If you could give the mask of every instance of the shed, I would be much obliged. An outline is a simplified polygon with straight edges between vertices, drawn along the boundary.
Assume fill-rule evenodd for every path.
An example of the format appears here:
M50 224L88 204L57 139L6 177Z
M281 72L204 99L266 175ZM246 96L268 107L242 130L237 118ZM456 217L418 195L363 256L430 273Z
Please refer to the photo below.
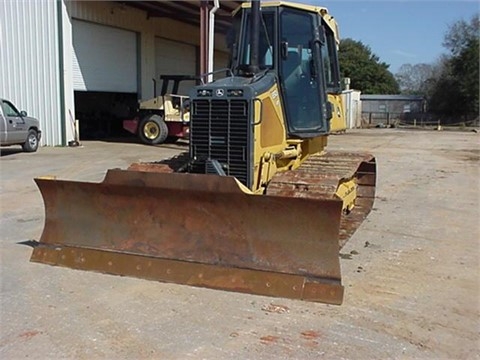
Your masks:
M364 127L372 126L376 126L380 124L389 125L408 120L418 115L424 114L426 110L426 101L423 96L413 95L368 95L362 94L360 97L362 104L362 122Z

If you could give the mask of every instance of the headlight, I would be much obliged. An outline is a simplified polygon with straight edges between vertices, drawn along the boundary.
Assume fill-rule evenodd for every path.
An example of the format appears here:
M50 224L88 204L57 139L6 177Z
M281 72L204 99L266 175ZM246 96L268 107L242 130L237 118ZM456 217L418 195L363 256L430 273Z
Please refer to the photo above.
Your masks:
M212 95L212 90L210 89L201 89L197 90L197 96L202 97L211 97Z
M239 97L243 96L243 90L241 89L231 89L227 90L227 96L234 97Z

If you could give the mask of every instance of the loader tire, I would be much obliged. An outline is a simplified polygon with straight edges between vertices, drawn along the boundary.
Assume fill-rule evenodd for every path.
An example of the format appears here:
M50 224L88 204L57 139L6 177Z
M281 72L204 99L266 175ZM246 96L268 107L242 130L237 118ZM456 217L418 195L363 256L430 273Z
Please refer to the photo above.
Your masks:
M142 120L139 127L138 134L141 141L146 144L152 145L164 143L168 136L168 126L160 115L146 115Z

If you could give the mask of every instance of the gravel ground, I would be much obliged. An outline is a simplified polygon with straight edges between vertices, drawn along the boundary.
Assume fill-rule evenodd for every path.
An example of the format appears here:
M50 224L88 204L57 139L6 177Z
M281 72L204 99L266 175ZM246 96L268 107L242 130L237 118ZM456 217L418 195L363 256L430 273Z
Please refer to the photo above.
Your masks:
M1 181L0 259L1 263L0 354L1 359L305 359L479 359L480 302L479 261L480 220L479 161L480 157L479 134L468 132L373 129L348 131L345 135L330 136L330 149L369 151L377 156L378 186L374 209L364 223L342 250L341 261L343 280L346 291L344 305L337 306L219 291L60 268L29 262L31 248L19 243L40 238L44 219L42 199L32 179L37 176L52 174L64 179L101 181L107 168L126 167L132 162L159 160L187 149L184 145L150 146L112 142L84 142L80 148L42 148L35 154L22 153L13 148L2 148L0 161Z

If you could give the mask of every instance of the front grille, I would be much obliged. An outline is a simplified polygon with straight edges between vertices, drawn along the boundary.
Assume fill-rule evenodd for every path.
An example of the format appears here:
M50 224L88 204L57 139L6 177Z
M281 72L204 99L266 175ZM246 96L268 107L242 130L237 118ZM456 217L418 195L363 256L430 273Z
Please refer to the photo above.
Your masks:
M211 100L197 99L193 101L190 124L190 149L192 162L191 171L197 173L209 173L213 171L211 166L207 166L207 160L215 160L220 163L226 175L234 176L247 187L251 187L250 170L250 138L249 103L245 100Z

